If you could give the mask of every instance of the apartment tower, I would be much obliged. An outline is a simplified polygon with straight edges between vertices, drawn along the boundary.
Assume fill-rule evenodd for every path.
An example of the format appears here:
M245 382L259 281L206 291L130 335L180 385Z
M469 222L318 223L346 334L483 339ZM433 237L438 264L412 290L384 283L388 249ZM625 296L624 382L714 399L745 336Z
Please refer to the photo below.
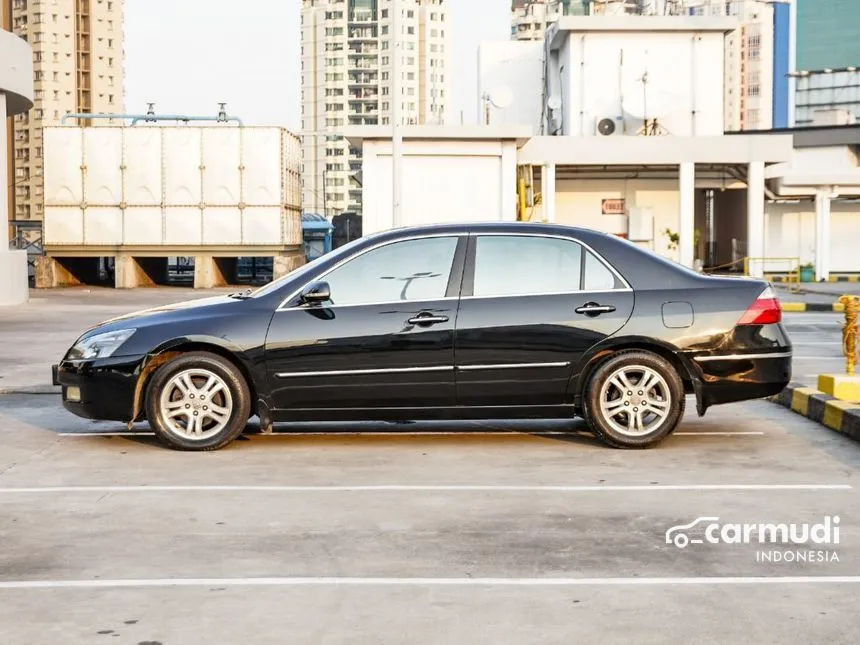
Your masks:
M122 112L123 108L123 0L0 0L11 5L12 30L30 43L34 56L35 92L33 109L28 113L14 117L14 220L41 220L43 215L43 161L42 126L56 125L66 113ZM86 126L99 122L81 121Z
M361 186L355 175L361 168L360 154L342 136L343 128L352 125L392 125L394 97L393 76L395 42L393 28L393 0L302 0L302 51L303 210L332 216L347 211L361 212ZM446 0L395 0L400 12L400 120L402 124L445 124L450 104L450 82L447 63L452 49Z

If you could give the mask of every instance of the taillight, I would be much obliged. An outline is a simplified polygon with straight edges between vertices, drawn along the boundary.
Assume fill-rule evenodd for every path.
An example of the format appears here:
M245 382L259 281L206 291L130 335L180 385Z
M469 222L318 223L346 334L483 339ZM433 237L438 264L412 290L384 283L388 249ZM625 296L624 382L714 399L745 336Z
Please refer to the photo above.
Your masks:
M737 325L760 325L778 323L781 321L781 309L778 298L772 288L769 287L764 290L746 311L738 322Z

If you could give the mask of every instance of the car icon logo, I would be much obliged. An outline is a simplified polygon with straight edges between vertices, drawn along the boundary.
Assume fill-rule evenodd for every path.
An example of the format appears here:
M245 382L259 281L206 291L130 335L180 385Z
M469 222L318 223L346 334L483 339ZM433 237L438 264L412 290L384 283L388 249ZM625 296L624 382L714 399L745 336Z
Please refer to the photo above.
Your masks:
M709 522L715 522L720 519L717 517L700 517L690 523L671 527L666 532L666 544L673 544L678 548L682 549L691 544L700 544L704 542L701 538L692 538L689 534L693 528L702 523Z

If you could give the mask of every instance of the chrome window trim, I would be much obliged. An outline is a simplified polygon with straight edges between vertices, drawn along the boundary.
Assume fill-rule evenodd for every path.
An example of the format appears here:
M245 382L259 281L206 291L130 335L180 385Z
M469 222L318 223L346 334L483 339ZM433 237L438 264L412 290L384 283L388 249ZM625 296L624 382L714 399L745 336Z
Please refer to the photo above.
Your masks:
M443 372L454 371L454 365L450 366L442 366L397 368L365 369L347 370L317 371L293 372L284 372L275 374L277 378L290 378L308 376L344 376L395 373L437 372Z
M492 364L468 365L456 367L458 371L473 371L499 369L537 368L568 367L571 362L563 361L561 362L535 363Z
M510 298L544 297L549 296L576 295L588 294L615 293L623 293L632 292L632 289L612 289L610 290L589 291L581 290L576 291L554 292L538 293L516 294L477 296L462 296L460 300L475 300L479 299L483 300L487 299Z
M396 243L415 240L445 237L457 238L468 237L469 233L437 233L421 235L417 235L380 242L368 247L357 254L343 259L312 280L306 282L282 301L274 313L308 308L303 306L285 307L285 304L297 296L306 287L313 282L321 280L335 270L347 263L373 250ZM442 300L459 299L456 297L442 297L429 300L401 300L366 303L358 303L343 305L333 305L329 308L361 306L370 306L384 304L425 302Z
M533 295L557 295L583 293L608 293L633 291L628 281L622 276L598 253L589 245L580 239L553 233L519 232L510 231L503 232L476 232L472 234L476 237L493 236L537 237L557 239L575 243L591 252L599 262L603 264L625 287L615 289L593 290L579 290L551 293L517 294L510 294L487 296L466 296L471 298L519 297ZM477 245L476 241L475 256L477 255ZM477 265L477 257L475 257L475 262Z
M792 352L783 352L779 353L769 353L747 354L739 354L712 356L700 356L694 357L693 361L702 362L734 360L758 359L789 358L792 356Z
M596 290L575 290L563 292L519 294L507 294L487 296L465 296L464 299L540 296L555 295L573 295L587 293L606 293L633 292L632 288L627 280L622 276L597 252L589 245L578 238L552 233L507 231L501 232L473 232L468 232L419 234L415 235L377 243L365 249L356 255L343 259L311 281L307 281L282 301L274 313L308 309L304 306L286 307L286 303L293 299L308 285L323 278L346 263L371 251L394 243L422 239L445 237L459 238L472 236L479 237L483 236L536 237L558 239L578 244L593 254L624 286L616 289ZM427 300L421 301L409 301L398 300L378 302L361 303L342 305L333 305L329 308L363 306L373 306L411 302L427 302ZM459 300L460 296L432 299L433 302L441 300Z

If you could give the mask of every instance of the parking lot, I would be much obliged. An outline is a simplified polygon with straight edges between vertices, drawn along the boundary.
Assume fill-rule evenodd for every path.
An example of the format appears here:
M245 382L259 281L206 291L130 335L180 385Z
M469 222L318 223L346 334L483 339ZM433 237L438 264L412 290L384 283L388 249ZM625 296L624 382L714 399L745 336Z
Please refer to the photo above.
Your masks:
M700 420L691 404L679 432L655 450L610 451L594 440L580 422L528 423L282 425L272 437L251 433L225 450L206 454L172 452L157 445L142 423L129 432L121 423L89 422L66 413L51 388L49 366L86 326L111 315L188 297L190 292L157 290L126 292L71 290L36 294L40 300L0 315L4 352L0 360L0 598L0 644L129 642L138 645L205 643L734 643L855 642L855 613L860 594L860 505L857 494L860 446L766 400L713 408ZM839 542L812 546L704 542L680 548L666 541L666 530L705 517L728 523L820 523L838 515ZM838 367L838 314L798 314L785 317L798 357L794 372L804 378ZM784 553L828 553L800 563Z

